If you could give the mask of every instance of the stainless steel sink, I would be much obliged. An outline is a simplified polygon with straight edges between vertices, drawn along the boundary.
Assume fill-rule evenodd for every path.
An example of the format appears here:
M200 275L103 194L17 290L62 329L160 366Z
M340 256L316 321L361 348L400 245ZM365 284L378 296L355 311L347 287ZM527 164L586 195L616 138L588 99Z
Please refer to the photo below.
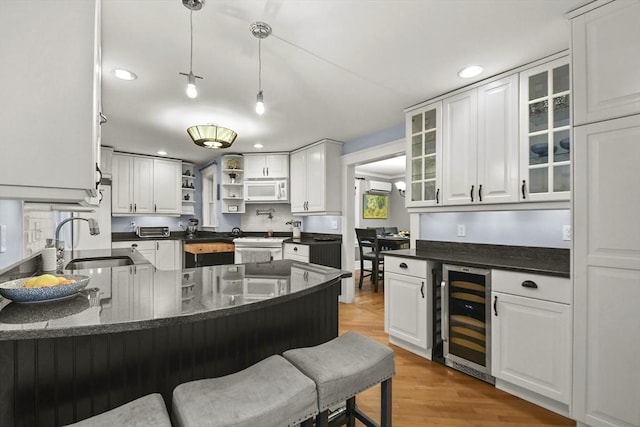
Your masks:
M134 263L130 257L126 256L110 256L108 257L80 258L71 260L66 266L65 269L70 270L77 270L97 268L106 268L133 265Z

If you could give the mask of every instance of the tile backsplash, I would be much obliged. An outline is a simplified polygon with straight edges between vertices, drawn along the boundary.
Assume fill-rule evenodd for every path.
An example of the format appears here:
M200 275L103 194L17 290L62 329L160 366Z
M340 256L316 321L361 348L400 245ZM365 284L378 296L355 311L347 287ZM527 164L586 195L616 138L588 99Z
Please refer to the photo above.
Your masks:
M53 238L55 230L55 212L45 209L42 205L29 203L25 203L23 210L23 231L23 258L42 250L45 246L47 238Z

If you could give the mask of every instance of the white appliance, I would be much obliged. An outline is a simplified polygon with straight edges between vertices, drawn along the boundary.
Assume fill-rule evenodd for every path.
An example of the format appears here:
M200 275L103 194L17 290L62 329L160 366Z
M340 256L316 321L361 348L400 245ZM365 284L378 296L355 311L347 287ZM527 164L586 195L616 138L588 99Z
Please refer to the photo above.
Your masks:
M95 218L98 222L100 234L96 235L90 235L86 221L73 221L73 249L111 249L111 186L101 186L100 191L102 195L102 199L95 212L87 213L76 213L75 216L86 218Z
M287 180L246 180L244 183L244 200L247 202L284 202L288 201Z
M234 263L239 264L253 262L268 262L272 260L279 260L283 259L283 241L289 239L286 237L241 237L233 240L235 246Z

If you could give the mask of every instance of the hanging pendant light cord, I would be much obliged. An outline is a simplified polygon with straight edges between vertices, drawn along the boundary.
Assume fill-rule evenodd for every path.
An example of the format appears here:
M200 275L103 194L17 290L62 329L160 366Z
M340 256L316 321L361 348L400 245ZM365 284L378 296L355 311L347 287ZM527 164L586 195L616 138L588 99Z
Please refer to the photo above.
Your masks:
M192 73L192 69L193 49L193 10L191 10L190 13L190 73Z
M258 39L259 43L259 92L263 91L261 89L261 39Z

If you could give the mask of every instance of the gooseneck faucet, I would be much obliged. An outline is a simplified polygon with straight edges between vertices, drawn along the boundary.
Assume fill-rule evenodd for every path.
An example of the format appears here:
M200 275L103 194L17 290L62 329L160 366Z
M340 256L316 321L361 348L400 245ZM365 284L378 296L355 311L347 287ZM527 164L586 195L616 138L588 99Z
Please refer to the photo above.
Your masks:
M93 218L71 217L60 222L57 226L55 232L56 260L57 272L62 270L64 247L64 243L59 240L60 231L63 225L74 220L80 220L87 221L89 225L89 229L90 235L96 235L100 234L99 226L97 220Z

